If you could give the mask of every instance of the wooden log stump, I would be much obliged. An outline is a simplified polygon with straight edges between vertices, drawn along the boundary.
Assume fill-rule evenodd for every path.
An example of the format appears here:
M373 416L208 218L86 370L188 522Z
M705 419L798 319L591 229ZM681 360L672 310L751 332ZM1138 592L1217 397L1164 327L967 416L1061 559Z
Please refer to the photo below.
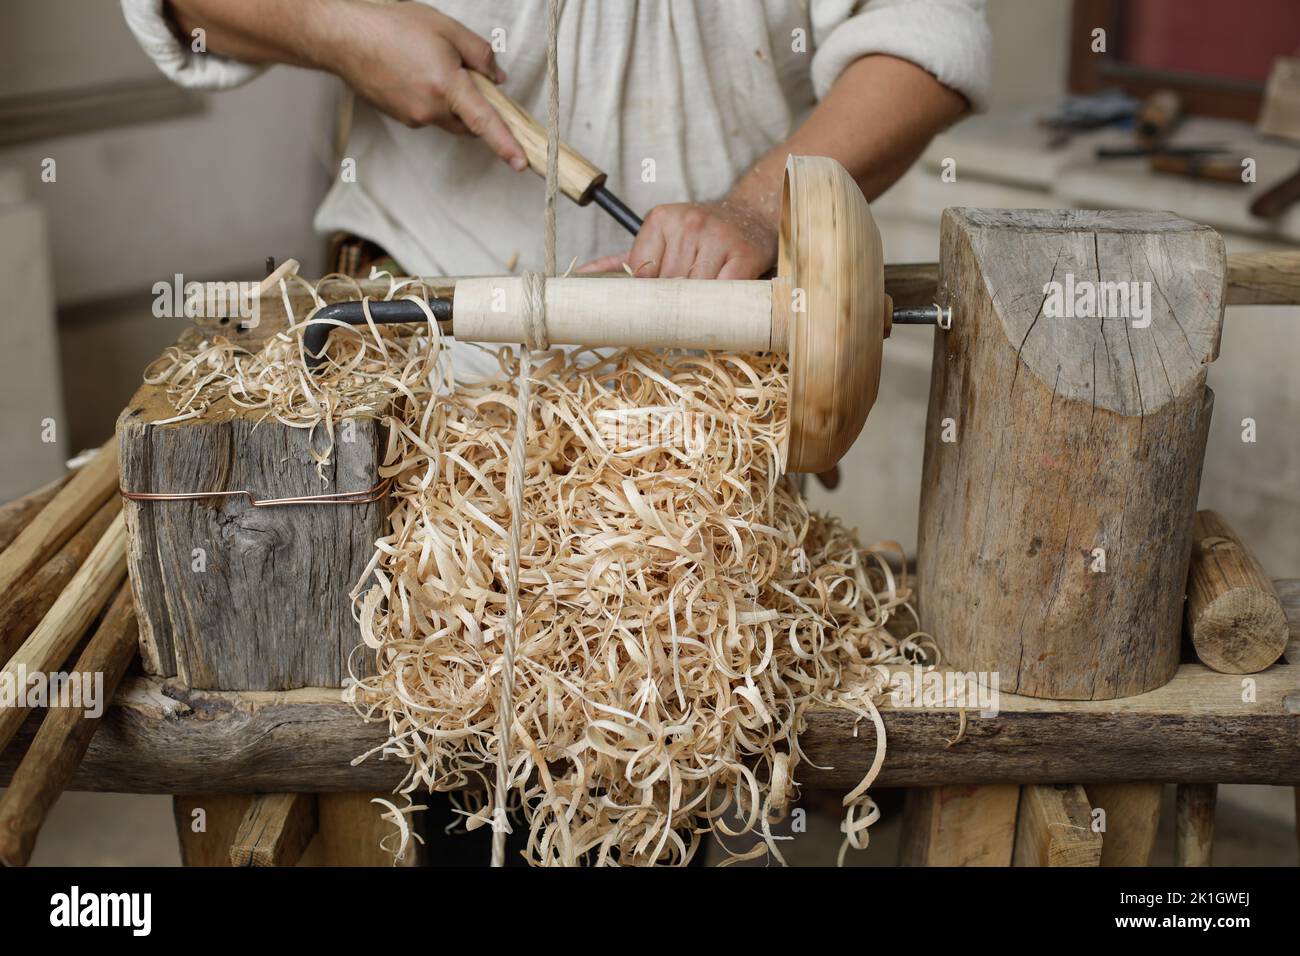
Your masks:
M363 573L390 509L387 499L368 504L256 507L244 496L175 501L125 501L124 510L129 537L128 559L140 620L142 658L149 673L177 677L192 688L230 690L277 690L310 686L341 687L349 674L349 657L358 676L372 672L372 655L352 652L361 644L348 595ZM118 422L123 488L133 492L162 493L247 490L259 499L367 490L377 484L381 425L375 420L357 419L336 428L336 440L322 481L314 456L329 446L326 434L288 427L221 399L199 418L170 424L153 424L176 414L161 388L145 385L125 409Z
M1212 402L1204 367L1217 356L1226 274L1222 241L1214 231L1165 213L946 210L941 233L940 302L953 306L953 329L936 333L926 438L919 531L919 599L923 625L934 634L949 667L998 674L1002 691L1058 699L1106 699L1143 693L1170 680L1177 666L1190 537Z
M1194 525L1192 554L1187 587L1187 628L1198 658L1207 666L1224 673L1247 674L1260 672L1281 658L1289 638L1289 625L1277 592L1260 565L1226 521L1214 511L1200 511Z

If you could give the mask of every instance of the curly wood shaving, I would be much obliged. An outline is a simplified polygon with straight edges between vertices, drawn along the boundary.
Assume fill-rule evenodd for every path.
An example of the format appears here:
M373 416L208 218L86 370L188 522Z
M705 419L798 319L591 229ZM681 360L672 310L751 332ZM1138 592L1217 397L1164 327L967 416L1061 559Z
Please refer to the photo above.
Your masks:
M893 573L879 546L864 549L836 519L813 515L778 464L785 423L785 363L781 356L721 353L552 351L534 356L521 563L524 626L517 652L509 786L528 835L526 858L536 864L684 864L699 851L705 836L755 834L762 842L736 859L779 852L771 830L796 798L800 732L811 707L842 707L876 726L876 755L862 783L845 797L844 848L864 848L878 811L867 792L884 759L884 728L875 704L886 688L877 664L917 659L927 648L917 631L906 576ZM348 694L365 718L387 721L391 738L378 750L410 765L401 793L477 787L458 797L467 829L490 825L505 607L508 449L514 425L517 358L510 348L497 351L501 375L486 381L456 384L431 313L427 327L362 326L332 336L323 371L305 374L300 321L252 354L217 336L190 351L172 349L150 369L146 380L166 384L180 415L199 415L220 397L292 427L332 430L342 418L382 417L389 433L381 476L394 478L391 522L353 596L363 644L377 657L378 673L351 686ZM687 416L698 442L653 433L617 443L603 423L649 410ZM885 628L894 617L910 621L906 637ZM395 819L401 849L411 841L410 828ZM394 281L388 297L409 293Z

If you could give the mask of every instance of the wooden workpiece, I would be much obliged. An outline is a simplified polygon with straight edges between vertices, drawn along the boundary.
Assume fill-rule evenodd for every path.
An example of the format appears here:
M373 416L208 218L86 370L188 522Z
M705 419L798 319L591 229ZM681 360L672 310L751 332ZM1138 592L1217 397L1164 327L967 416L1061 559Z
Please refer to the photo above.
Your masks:
M883 340L889 331L892 305L884 290L881 239L869 208L857 184L840 164L822 157L789 156L783 190L777 277L771 281L755 280L700 282L683 279L619 280L595 278L554 278L544 285L546 340L551 344L667 348L716 348L789 354L788 420L781 460L790 471L821 472L834 466L857 438L878 393ZM459 279L453 296L453 328L458 339L481 342L546 344L531 326L538 319L526 307L524 280L512 276Z
M1213 401L1204 379L1219 347L1225 265L1222 239L1213 230L1164 213L948 209L943 216L940 302L958 315L951 331L935 336L921 493L918 571L921 620L951 667L998 675L1005 691L1059 699L1106 699L1142 693L1167 682L1177 668L1191 528ZM1135 328L1136 314L1106 318L1046 314L1052 281L1136 283L1149 290L1147 325ZM1057 289L1072 306L1075 292Z
M1188 631L1199 661L1222 673L1243 674L1260 672L1280 658L1286 647L1290 629L1274 585L1235 532L1220 515L1212 511L1200 511L1195 520L1191 563L1188 576L1186 614Z

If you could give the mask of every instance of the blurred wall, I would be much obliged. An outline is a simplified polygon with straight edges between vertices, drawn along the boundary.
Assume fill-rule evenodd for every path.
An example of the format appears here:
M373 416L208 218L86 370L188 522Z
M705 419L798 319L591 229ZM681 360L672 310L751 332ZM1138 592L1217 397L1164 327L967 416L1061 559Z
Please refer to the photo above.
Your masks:
M152 284L181 272L187 279L258 278L266 256L299 258L307 274L320 274L324 245L311 231L311 216L330 179L336 81L321 74L278 67L241 89L199 97L201 109L173 117L0 147L0 168L15 170L47 222L49 262L58 317L60 361L69 450L102 442L139 381L142 368L179 334L181 322L152 317ZM125 28L116 3L69 0L6 0L0 96L22 94L37 103L58 76L87 94L162 78ZM54 160L55 182L41 181L44 160ZM88 66L79 57L83 47L97 51Z
M1244 230L1268 231L1243 214L1249 200L1234 186L1209 185L1125 169L1125 163L1085 168L1066 177L1052 171L1067 158L1044 150L1031 119L1050 110L1064 93L1070 5L1066 0L991 0L989 13L995 56L992 101L987 115L970 119L937 141L920 163L872 206L883 237L886 262L936 261L941 211L947 206L1127 208L1167 209L1220 228L1229 252L1288 246L1284 237L1244 234ZM1293 307L1238 307L1226 311L1220 356L1207 373L1216 398L1201 486L1200 507L1217 509L1240 532L1269 572L1278 577L1300 575L1300 377L1300 309ZM901 327L886 342L880 394L862 435L841 465L842 487L830 493L809 481L811 502L859 528L864 541L893 540L914 554L933 334L929 328ZM1300 154L1282 143L1250 146L1261 162L1259 188L1288 174L1300 163ZM1222 121L1195 120L1206 127L1184 130L1190 141L1253 141L1250 129ZM940 182L939 162L944 156L957 159L957 181ZM1243 420L1255 421L1256 441L1243 441Z

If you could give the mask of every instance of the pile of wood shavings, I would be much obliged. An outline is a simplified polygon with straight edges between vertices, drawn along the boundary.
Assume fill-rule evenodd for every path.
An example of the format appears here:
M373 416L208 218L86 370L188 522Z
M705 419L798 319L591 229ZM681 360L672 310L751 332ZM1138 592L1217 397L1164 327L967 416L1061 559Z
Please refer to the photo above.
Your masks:
M884 731L874 703L884 692L881 663L925 657L907 587L875 548L862 548L838 521L812 515L778 464L785 420L785 361L779 356L622 350L610 354L534 355L521 571L523 630L517 646L511 774L515 824L528 828L527 859L536 864L684 864L709 835L761 835L753 850L730 860L781 854L771 831L793 802L803 717L811 707L842 707L875 724L876 760L845 802L844 847L863 848L878 813L866 791L884 759ZM221 393L296 427L327 427L350 413L382 416L390 436L382 474L394 478L391 527L354 592L363 641L377 655L378 673L348 689L366 718L387 720L391 739L378 751L407 761L406 808L389 807L403 848L414 835L406 820L416 791L469 789L462 799L467 828L490 826L505 603L508 451L514 426L517 363L511 349L499 350L500 378L457 385L431 315L428 327L362 327L333 335L326 367L313 378L303 371L300 323L251 356L216 338L151 370L178 398L196 408Z

